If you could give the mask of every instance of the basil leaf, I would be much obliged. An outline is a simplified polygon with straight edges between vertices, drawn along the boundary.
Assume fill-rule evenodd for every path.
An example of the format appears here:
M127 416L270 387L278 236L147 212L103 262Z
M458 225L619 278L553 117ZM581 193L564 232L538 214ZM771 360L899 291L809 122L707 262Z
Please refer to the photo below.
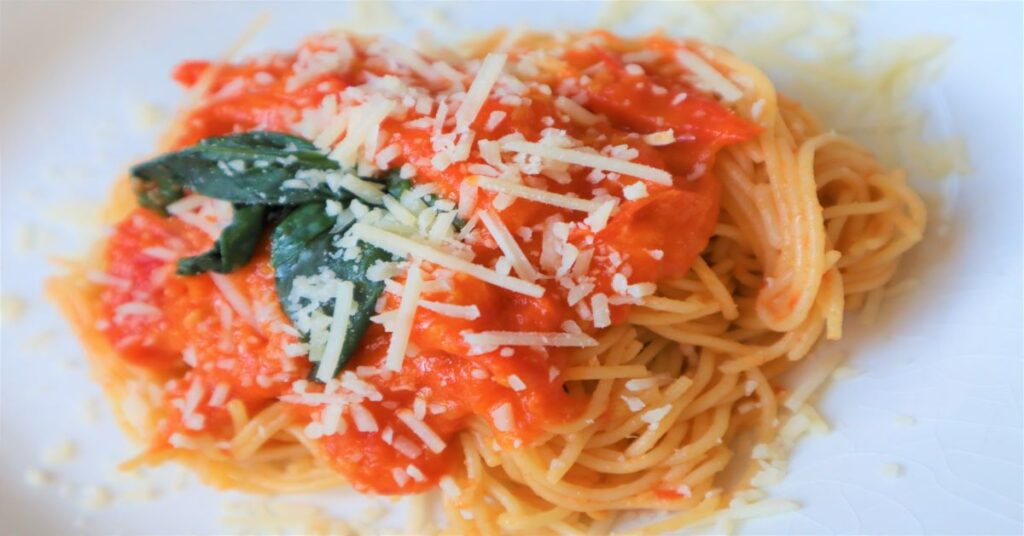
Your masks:
M386 187L387 193L397 200L401 200L401 195L407 191L411 190L412 186L411 180L402 178L399 170L390 170L385 178Z
M176 201L184 196L184 190L181 183L177 179L176 171L159 161L155 160L135 167L131 170L132 176L132 187L140 206L156 211L162 215L167 216L166 206Z
M336 220L325 213L325 203L318 202L305 205L294 210L275 228L271 240L271 261L274 267L278 297L283 309L305 338L309 338L313 313L317 311L330 318L334 310L333 285L326 285L326 281L337 279L353 282L355 306L349 322L337 369L330 372L333 378L357 349L375 311L375 305L384 288L383 282L367 280L367 269L379 260L389 261L393 258L388 252L364 243L360 243L361 254L355 258L346 260L341 249L334 242L335 237L340 236L335 228ZM319 281L321 293L315 303L307 297L291 295L297 284L308 288ZM315 377L320 363L316 363L310 377Z
M166 206L183 195L185 188L203 195L235 203L250 205L296 205L327 198L348 199L352 196L341 189L334 194L323 179L322 172L340 169L339 165L325 155L309 141L291 135L269 132L249 132L227 136L208 138L191 147L164 155L133 167L131 171L138 200L144 206L163 212ZM306 187L287 180L302 179L310 183L312 187Z
M195 275L211 271L219 273L228 273L245 265L251 258L262 235L267 209L260 205L236 205L232 221L223 231L211 249L200 255L180 259L177 264L177 274L182 275Z

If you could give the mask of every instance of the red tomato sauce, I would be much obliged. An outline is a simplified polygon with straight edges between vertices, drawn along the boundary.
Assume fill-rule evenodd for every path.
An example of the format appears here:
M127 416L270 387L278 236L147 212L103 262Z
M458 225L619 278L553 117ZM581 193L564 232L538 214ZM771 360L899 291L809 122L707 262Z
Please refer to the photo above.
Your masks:
M495 434L504 449L525 446L548 426L574 418L586 402L567 395L562 378L569 351L557 348L515 347L511 356L496 349L476 355L460 334L464 331L564 331L563 323L571 319L592 334L598 330L566 301L567 289L554 279L542 280L545 296L533 298L495 287L463 274L454 274L450 292L421 297L480 308L480 317L469 321L418 308L410 342L418 351L406 359L401 372L363 377L383 394L384 402L366 406L378 423L377 432L360 432L349 422L346 431L319 439L324 451L358 490L387 494L412 493L431 487L459 460L459 434L477 417L495 428L490 411L508 402L513 416L513 430ZM227 389L229 400L240 399L251 415L291 391L293 382L308 377L309 366L303 356L288 356L288 346L299 342L279 305L266 244L246 267L224 276L179 276L174 273L175 258L204 252L214 239L184 221L139 208L115 227L107 245L108 275L123 283L108 286L103 294L106 334L125 361L171 376L166 392L169 413L154 448L164 448L178 434L186 437L206 433L225 440L234 433L224 404L211 399L215 391ZM758 129L688 83L670 58L677 44L655 36L643 43L646 48L664 51L665 58L643 72L626 65L616 51L620 43L605 34L603 45L570 49L561 59L559 75L548 81L551 87L573 84L589 109L609 119L585 128L559 112L552 94L533 88L526 103L515 105L488 99L472 127L489 140L516 133L536 141L550 125L595 148L619 146L636 153L632 161L667 170L674 176L672 187L647 182L647 197L622 202L604 229L588 239L595 254L589 273L598 291L612 293L612 275L628 270L630 282L655 282L684 275L707 242L717 221L721 187L711 171L718 150L758 135ZM289 131L305 109L316 107L325 96L365 82L367 73L388 74L360 49L348 74L324 74L293 88L287 82L300 55L284 54L221 67L202 61L184 62L173 75L186 89L208 83L208 92L186 116L173 146L186 147L206 137L253 130ZM443 197L457 201L460 185L479 158L436 170L429 130L408 127L405 120L388 119L382 126L403 151L390 167L412 164L418 172L413 182L438 184ZM533 228L533 239L516 239L534 264L541 253L540 225L553 216L569 222L581 220L579 213L521 199L499 212L508 229ZM397 409L413 406L417 397L430 408L423 419L448 445L441 453L430 452L396 416ZM577 169L567 184L548 183L549 191L592 198L597 187L618 198L635 179L588 181L588 169ZM345 370L382 366L391 335L373 323ZM392 446L399 437L415 442L423 452L415 461L424 478L400 482L391 471L411 462ZM473 262L492 267L502 253L481 224ZM671 128L678 142L662 146L647 145L638 136ZM249 308L247 319L227 295L224 285L234 289ZM624 322L629 305L612 306L612 323ZM506 118L488 132L487 119L499 109ZM480 189L478 207L490 207L495 195ZM313 417L317 407L295 405L296 416ZM398 308L398 297L385 293L384 310ZM304 45L307 52L323 49L325 43L315 38ZM519 391L509 381L513 376L527 386ZM573 240L590 231L573 228Z

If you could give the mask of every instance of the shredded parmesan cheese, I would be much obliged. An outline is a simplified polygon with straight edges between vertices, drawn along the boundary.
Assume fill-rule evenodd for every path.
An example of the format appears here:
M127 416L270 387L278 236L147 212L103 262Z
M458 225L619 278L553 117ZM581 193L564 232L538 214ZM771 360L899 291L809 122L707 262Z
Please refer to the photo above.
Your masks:
M496 286L537 298L544 294L544 287L516 278L500 274L492 270L440 251L405 237L361 223L356 223L352 228L352 233L360 239L397 255L411 255L455 271L466 274Z
M486 56L474 80L467 91L466 96L456 113L456 132L466 132L475 119L486 100L503 69L507 55L502 53L491 53Z
M600 121L600 116L588 110L578 103L564 96L559 96L555 101L556 107L561 111L567 115L573 120L582 125L587 126L593 125Z
M594 212L601 208L602 203L594 200L586 200L555 193L510 182L481 176L476 176L476 181L478 186L483 189L567 209L588 212Z
M385 363L386 368L393 371L400 371L405 358L406 350L408 346L414 319L420 296L422 281L422 275L420 269L420 262L417 258L412 264L408 271L400 305L398 311L386 356Z
M472 215L477 202L478 190L476 181L471 178L466 178L460 183L459 190L458 216L464 220L469 220Z
M591 307L593 318L594 327L599 328L607 327L611 325L610 312L607 295L601 293L592 295L591 300Z
M424 309L432 311L445 316L470 320L474 320L480 317L480 309L475 305L457 305L425 300L421 300L418 305Z
M564 347L582 347L597 346L597 341L588 335L581 333L542 332L526 332L491 331L487 332L463 332L462 336L467 343L476 346L541 346Z
M665 130L652 133L642 136L643 141L649 145L654 146L662 146L669 145L675 142L675 137L672 129Z
M231 281L230 277L222 274L210 273L210 278L228 303L243 320L254 328L259 329L249 303L245 296L237 289Z
M435 453L440 453L446 448L446 444L436 432L425 422L414 415L413 412L407 409L402 409L397 414L398 418L418 437L419 437L430 450Z
M672 185L672 177L670 173L664 170L645 165L577 150L563 148L522 141L510 141L501 145L504 150L539 156L543 158L626 175L664 185Z
M517 375L514 374L509 376L507 380L510 387L515 391L523 391L526 389L526 385L521 378Z
M514 426L514 417L511 406L508 402L506 402L492 409L490 413L495 427L502 432L509 432L513 430Z
M733 102L740 99L743 95L742 90L718 71L700 56L686 49L678 49L675 54L678 62L693 73L707 89L717 94L726 102Z
M348 329L349 319L352 313L354 302L353 298L354 286L351 281L338 281L332 319L326 345L321 356L321 361L317 370L316 377L320 382L325 382L332 378L340 360Z
M361 432L377 432L379 429L378 424L372 413L364 406L360 403L354 403L349 406L351 414L355 423L357 430Z
M489 209L479 213L479 217L498 245L502 252L511 262L512 268L521 279L531 282L535 281L541 276L532 265L503 221Z

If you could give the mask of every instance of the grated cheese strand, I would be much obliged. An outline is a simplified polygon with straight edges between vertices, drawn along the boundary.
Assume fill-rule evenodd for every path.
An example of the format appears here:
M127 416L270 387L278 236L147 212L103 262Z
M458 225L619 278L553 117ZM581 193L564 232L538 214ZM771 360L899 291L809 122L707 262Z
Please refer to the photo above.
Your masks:
M422 300L419 305L423 308L448 317L474 320L480 317L480 309L475 305L460 305L436 302L432 301Z
M440 453L446 448L446 444L440 436L422 420L416 418L412 411L404 408L397 413L398 418L418 437L419 437L430 450L435 453Z
M372 131L380 126L383 121L391 112L395 106L394 102L383 98L378 100L373 100L351 110L350 121L350 127L346 135L333 149L329 157L348 167L355 166L358 151Z
M595 200L587 200L547 191L507 181L476 175L475 179L479 188L512 196L572 210L587 212L594 212L600 209L603 203Z
M455 115L457 132L466 132L477 116L501 73L507 58L507 54L499 53L490 53L485 57L477 74L470 86L463 101Z
M414 240L358 222L352 228L352 234L361 240L386 250L396 255L411 255L457 272L463 273L495 286L536 298L543 296L545 291L544 287L513 277L500 274L495 271L440 251Z
M248 324L259 331L259 327L256 321L249 303L245 296L237 289L228 276L221 274L213 273L209 274L212 281L235 312Z
M500 346L541 346L564 347L589 347L598 345L596 339L582 333L545 332L488 331L486 332L462 332L463 338L468 344L481 347Z
M389 346L386 354L385 367L393 371L400 371L404 362L405 356L422 287L422 273L420 269L420 260L416 259L409 268L396 319L394 325Z
M316 379L325 383L332 378L340 360L354 303L353 297L354 289L353 283L349 281L338 281L336 291L334 310L327 340L316 375Z
M513 269L520 278L530 282L535 281L541 276L532 265L507 227L501 219L490 210L483 210L478 216L497 243L504 255L511 261Z
M743 95L743 91L735 84L728 79L701 57L693 52L685 49L678 49L676 53L676 59L681 65L690 71L713 92L717 94L726 102L733 102L739 100Z
M503 150L538 156L543 158L631 176L659 184L672 186L672 175L667 171L650 166L581 151L544 145L537 143L515 140L502 143Z
M601 116L593 113L575 101L564 96L559 96L555 102L557 108L579 124L586 126L594 125L600 121Z

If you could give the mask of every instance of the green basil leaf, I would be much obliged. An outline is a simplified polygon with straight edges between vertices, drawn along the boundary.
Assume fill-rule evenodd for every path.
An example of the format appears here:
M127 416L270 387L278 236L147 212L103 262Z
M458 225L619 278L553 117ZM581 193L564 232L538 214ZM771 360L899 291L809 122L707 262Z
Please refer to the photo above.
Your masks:
M325 203L317 202L297 208L281 221L272 234L271 243L271 261L275 269L276 285L280 304L300 332L308 341L312 316L317 310L330 319L334 309L333 286L325 283L336 279L353 282L355 309L350 319L338 366L330 375L335 376L356 351L374 313L376 303L384 288L383 282L369 280L366 275L368 268L379 260L388 261L394 259L388 252L364 243L358 244L362 253L354 258L346 259L334 240L343 229L336 229L336 220L325 213ZM305 296L292 296L296 285L304 285L306 289L320 281L320 291L326 293L314 302ZM320 363L316 363L310 377L315 377Z
M199 255L180 259L177 264L177 274L182 275L195 275L211 271L219 273L228 273L245 265L251 258L262 236L267 208L260 205L236 205L232 221L223 231L211 249Z
M323 172L339 169L339 165L324 154L309 141L287 134L268 132L249 132L227 136L208 138L189 148L166 154L131 168L136 194L143 206L163 211L168 204L181 197L186 189L214 198L245 205L297 205L328 198L349 199L351 195L341 189L334 193L324 179ZM306 181L311 187L301 186L301 181Z
M385 180L387 193L399 201L403 193L412 189L412 180L402 178L399 170L392 170L387 173Z
M131 170L132 176L132 186L139 204L144 207L157 212L167 217L166 206L185 196L184 188L177 178L176 172L170 167L158 161L154 160L135 167Z

